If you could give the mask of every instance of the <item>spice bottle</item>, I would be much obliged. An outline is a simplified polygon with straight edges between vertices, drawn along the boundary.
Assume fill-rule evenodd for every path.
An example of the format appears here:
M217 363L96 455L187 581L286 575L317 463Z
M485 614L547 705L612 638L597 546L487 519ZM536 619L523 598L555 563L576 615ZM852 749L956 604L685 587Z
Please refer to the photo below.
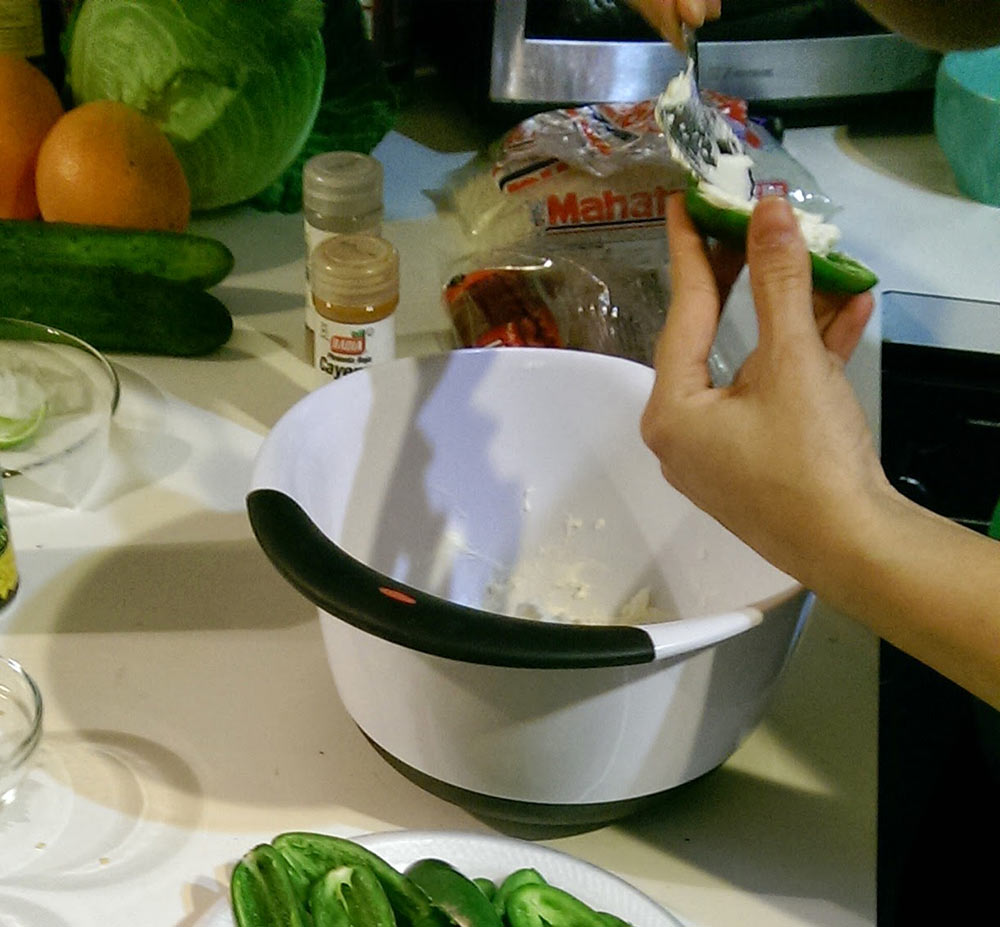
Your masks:
M12 600L18 588L19 582L19 577L9 530L9 523L3 494L2 477L0 477L0 612Z
M320 243L334 235L363 233L380 235L383 215L383 168L378 160L368 155L347 151L333 151L316 155L307 161L303 169L303 213L307 261L306 270L305 355L312 362L314 351L315 311L312 306L308 258Z
M313 363L316 368L335 379L346 374L395 357L395 312L399 297L399 254L391 243L380 237L364 234L333 236L320 243L312 252L309 263L315 329Z

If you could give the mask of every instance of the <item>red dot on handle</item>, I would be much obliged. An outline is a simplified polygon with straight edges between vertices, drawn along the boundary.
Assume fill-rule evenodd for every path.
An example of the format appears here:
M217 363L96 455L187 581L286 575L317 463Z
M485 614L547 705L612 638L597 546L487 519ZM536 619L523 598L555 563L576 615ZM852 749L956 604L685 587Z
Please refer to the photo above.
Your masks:
M394 599L404 604L412 605L416 604L416 600L412 596L397 589L386 587L378 587L381 593L389 598Z

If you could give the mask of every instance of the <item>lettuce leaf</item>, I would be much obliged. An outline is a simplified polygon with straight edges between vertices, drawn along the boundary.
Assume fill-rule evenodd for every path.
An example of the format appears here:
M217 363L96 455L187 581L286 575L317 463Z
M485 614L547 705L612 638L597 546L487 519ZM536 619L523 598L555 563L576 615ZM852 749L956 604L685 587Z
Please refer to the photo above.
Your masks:
M370 40L366 37L359 0L326 0L326 13L322 32L327 64L321 104L313 128L300 153L284 173L253 199L253 205L264 211L296 212L302 206L302 169L310 156L329 151L346 150L369 154L395 123L400 103L398 90L390 82Z
M98 99L116 99L138 108L157 121L173 144L191 187L192 209L202 211L241 202L255 196L281 176L301 152L316 119L325 86L324 7L322 0L122 0L85 0L75 16L67 42L67 83L75 103Z

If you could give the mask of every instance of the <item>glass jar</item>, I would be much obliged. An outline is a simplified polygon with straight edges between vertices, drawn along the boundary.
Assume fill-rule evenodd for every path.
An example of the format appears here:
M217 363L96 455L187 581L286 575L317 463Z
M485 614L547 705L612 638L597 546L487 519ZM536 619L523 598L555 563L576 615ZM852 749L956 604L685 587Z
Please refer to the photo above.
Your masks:
M350 151L334 151L315 155L303 167L303 211L306 252L305 355L308 360L313 361L316 318L311 296L309 258L318 245L334 235L363 233L380 236L383 213L383 166L372 156Z
M333 236L316 247L310 256L310 276L315 329L313 365L333 379L395 357L395 326L394 315L399 299L399 254L391 243L377 236L358 234Z

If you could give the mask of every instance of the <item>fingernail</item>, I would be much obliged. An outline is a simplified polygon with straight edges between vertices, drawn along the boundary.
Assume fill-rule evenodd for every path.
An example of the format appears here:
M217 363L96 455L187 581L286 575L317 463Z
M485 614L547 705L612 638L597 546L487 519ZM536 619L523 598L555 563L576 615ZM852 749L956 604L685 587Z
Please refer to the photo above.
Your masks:
M753 224L757 236L764 240L777 242L798 236L799 230L791 206L785 198L780 196L771 196L760 199L759 206L764 207L764 214L760 215Z
M680 7L684 21L694 28L697 28L704 24L705 18L705 11L704 4L695 0L679 0L678 6Z

